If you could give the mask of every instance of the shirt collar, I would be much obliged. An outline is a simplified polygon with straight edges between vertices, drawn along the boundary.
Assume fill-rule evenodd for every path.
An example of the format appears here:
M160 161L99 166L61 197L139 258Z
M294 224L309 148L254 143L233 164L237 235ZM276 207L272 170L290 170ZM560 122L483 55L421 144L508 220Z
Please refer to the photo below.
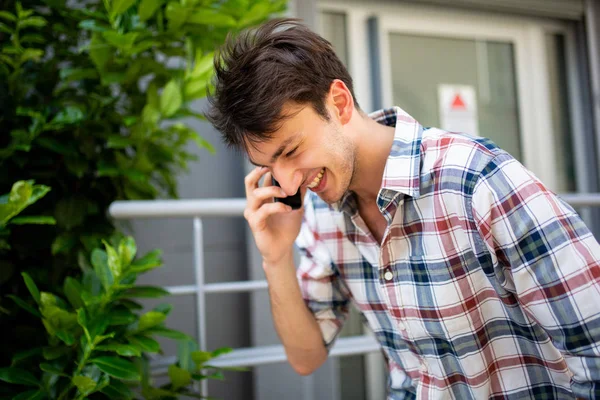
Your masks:
M378 195L377 202L380 210L384 210L398 193L402 193L411 197L418 197L420 193L420 167L421 153L420 149L423 127L411 116L398 106L372 112L368 116L380 124L395 127L394 141L385 166L381 188ZM353 214L356 209L356 202L352 192L346 192L339 202L331 204L330 208L336 211L346 211Z

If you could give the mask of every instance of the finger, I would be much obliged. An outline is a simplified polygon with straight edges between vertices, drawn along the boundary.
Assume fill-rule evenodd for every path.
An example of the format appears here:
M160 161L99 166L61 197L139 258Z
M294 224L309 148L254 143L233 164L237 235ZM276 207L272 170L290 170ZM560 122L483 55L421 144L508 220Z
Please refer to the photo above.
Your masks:
M252 190L258 187L258 183L260 179L264 174L268 172L268 168L264 167L257 167L246 175L245 179L244 179L246 191L247 196L251 194Z
M262 185L263 187L268 186L274 186L273 180L272 178L272 174L269 170L264 176L263 185Z
M260 203L265 202L268 200L272 200L274 197L281 198L287 197L287 195L282 188L275 186L263 186L253 190L253 199Z
M264 230L266 227L268 218L272 215L279 214L288 213L291 211L291 207L282 203L276 202L263 204L259 209L248 218L248 222L250 226L253 230Z
M267 203L273 202L275 197L280 198L287 197L286 193L281 188L274 186L264 186L252 190L251 196L248 196L245 214L248 216L254 213L262 206Z

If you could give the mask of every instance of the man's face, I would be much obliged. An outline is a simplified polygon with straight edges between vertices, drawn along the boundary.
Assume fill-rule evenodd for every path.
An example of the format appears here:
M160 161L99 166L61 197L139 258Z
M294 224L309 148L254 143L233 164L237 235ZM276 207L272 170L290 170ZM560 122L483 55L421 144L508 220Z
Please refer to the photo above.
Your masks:
M302 188L314 191L327 203L333 203L339 200L350 187L354 171L355 155L353 143L344 133L342 125L332 117L328 122L316 113L311 105L295 105L284 107L283 112L292 116L284 120L282 126L274 134L271 140L261 143L253 143L248 145L248 157L253 164L268 167L281 186L288 195L292 195Z

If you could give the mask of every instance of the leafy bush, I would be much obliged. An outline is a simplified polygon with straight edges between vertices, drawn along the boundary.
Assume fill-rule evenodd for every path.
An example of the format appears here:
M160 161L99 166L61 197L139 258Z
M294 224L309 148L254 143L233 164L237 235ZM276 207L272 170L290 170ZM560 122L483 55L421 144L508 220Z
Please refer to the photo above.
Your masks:
M109 243L118 253L115 228L106 211L114 200L177 197L176 174L186 171L188 163L196 158L188 146L192 142L211 153L213 147L188 125L190 120L203 117L196 110L196 103L205 96L211 80L213 52L229 33L259 23L285 8L285 0L60 0L26 1L0 0L0 169L0 193L12 192L0 200L1 212L11 216L0 229L0 326L11 326L4 333L6 346L0 346L0 366L13 365L17 354L33 348L44 348L58 343L71 349L63 371L72 378L75 370L72 363L85 353L85 345L77 337L87 337L66 292L73 282L79 282L84 294L90 274L92 255ZM50 332L44 314L46 308L29 295L26 282L32 282L67 317L69 329ZM54 374L44 386L62 385L66 377ZM83 300L87 322L93 321L93 306ZM124 337L116 334L106 340L126 344ZM118 326L109 325L101 336L116 332ZM25 311L23 306L31 308L45 318L39 318ZM39 377L52 373L33 369L34 376ZM51 340L38 333L47 331ZM129 281L119 281L117 285L128 285ZM80 372L91 366L87 363Z
M200 397L189 388L193 382L209 378L223 378L219 369L205 365L209 360L230 350L225 348L210 352L197 351L196 343L186 334L166 327L163 323L171 309L170 305L164 304L140 315L141 306L135 299L160 297L169 294L163 288L134 285L139 275L161 266L160 251L153 251L136 260L136 244L132 237L113 237L113 244L104 241L104 249L93 249L91 263L85 267L81 281L67 276L63 288L64 298L52 293L41 291L27 273L22 274L24 282L37 306L35 309L17 297L11 296L19 306L41 320L46 330L47 345L41 347L31 348L14 355L10 367L0 368L0 380L26 388L13 399L83 399L95 393L100 393L111 399L134 399L139 391L145 399L171 399L183 394L193 397ZM148 362L144 354L160 352L160 346L154 336L164 336L180 341L179 363L169 366L168 373L171 382L159 388L153 387L148 371ZM210 374L206 373L207 368L214 371Z
M138 314L143 307L134 299L143 298L158 298L169 293L160 287L134 285L140 275L161 266L160 251L155 250L136 260L137 248L134 238L115 233L108 242L103 240L104 249L98 247L92 251L90 260L84 260L81 280L67 276L62 287L62 295L41 291L28 273L21 274L35 306L14 295L8 296L20 307L42 322L46 332L44 346L29 348L13 355L10 367L0 368L0 381L15 385L12 391L19 392L13 399L82 399L99 392L111 399L133 399L138 391L145 399L173 399L179 394L198 397L189 386L195 381L224 378L220 370L207 364L212 359L232 349L223 348L210 352L198 351L198 346L188 335L165 326L164 322L172 307L164 303L147 312ZM10 234L9 225L32 224L54 224L54 219L46 217L20 217L19 213L49 192L50 188L31 181L19 181L14 184L10 193L0 197L0 235ZM154 336L163 336L179 341L178 362L168 367L169 383L159 388L153 387L146 354L161 352L160 346Z

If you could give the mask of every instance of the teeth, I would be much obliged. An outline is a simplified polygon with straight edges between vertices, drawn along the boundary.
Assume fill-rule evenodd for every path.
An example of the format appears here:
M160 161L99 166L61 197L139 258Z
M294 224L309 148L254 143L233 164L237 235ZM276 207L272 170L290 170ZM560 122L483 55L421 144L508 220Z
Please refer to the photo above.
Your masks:
M314 188L318 186L324 173L325 169L323 168L310 184L307 187L310 189Z

